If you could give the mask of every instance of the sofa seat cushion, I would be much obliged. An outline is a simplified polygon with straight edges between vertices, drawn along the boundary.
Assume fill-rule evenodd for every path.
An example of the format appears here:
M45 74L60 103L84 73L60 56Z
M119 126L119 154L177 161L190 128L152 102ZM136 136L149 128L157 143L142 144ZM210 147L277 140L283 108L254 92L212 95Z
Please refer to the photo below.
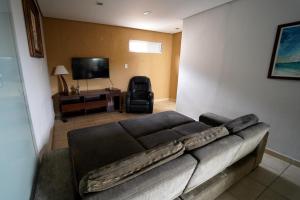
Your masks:
M131 119L120 121L120 124L133 136L137 138L145 135L165 129L174 128L172 127L177 126L186 123L193 122L194 120L179 113L172 111L168 111L164 112L158 113L135 119Z
M151 103L147 100L143 100L140 99L136 100L131 100L130 104L135 105L148 105Z
M213 127L211 128L210 128L201 132L196 133L188 135L179 139L184 145L186 150L190 151L191 150L199 148L216 140L229 134L228 130L224 127Z
M99 200L97 199L106 200L140 200L144 199L153 200L172 200L179 196L183 191L193 172L197 163L197 161L190 155L182 155L176 159L169 162L153 169L128 181L124 183L103 191L95 193L91 193L84 197L85 200Z
M160 131L144 136L138 138L138 140L145 148L149 149L161 144L173 141L178 139L182 137L180 134L170 129L166 129L161 131Z
M186 188L185 192L187 192L198 186L219 173L229 166L232 161L237 153L243 142L243 140L241 137L234 135L230 135L223 138L201 148L193 151L191 153L199 162L192 177L189 182Z
M266 135L270 128L270 126L264 123L261 122L257 124L237 133L237 136L241 137L243 139L243 143L240 149L236 155L232 162L233 163L239 160L245 156L253 151L258 145L261 141L264 136Z
M75 185L79 186L78 185L79 180L90 171L100 167L104 166L113 162L124 158L132 154L144 151L145 149L117 123L112 123L104 125L97 126L81 129L70 131L68 134L68 140L70 152L70 157L72 161L73 172L75 180Z
M195 133L203 131L209 128L211 128L212 127L201 122L189 122L191 123L187 123L182 125L177 126L171 129L177 132L183 136L184 136Z
M180 142L175 141L166 144L160 145L151 149L147 150L143 152L137 153L120 160L114 162L110 164L103 167L98 168L91 171L83 177L80 181L79 190L81 195L93 192L98 192L115 186L125 182L152 169L176 158L183 154L184 150L184 145Z
M257 116L253 114L248 114L250 115L245 115L237 118L233 120L227 122L223 125L229 130L229 132L234 134L246 128L258 123L259 120Z

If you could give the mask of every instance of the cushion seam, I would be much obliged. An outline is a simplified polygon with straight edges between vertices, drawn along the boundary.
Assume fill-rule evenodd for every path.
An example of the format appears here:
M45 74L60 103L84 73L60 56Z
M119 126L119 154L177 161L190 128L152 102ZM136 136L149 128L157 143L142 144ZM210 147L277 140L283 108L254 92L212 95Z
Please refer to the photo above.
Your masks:
M130 133L120 122L117 122L124 130L130 137L144 148L144 150L147 150L147 148L136 138L132 135Z
M148 187L149 189L149 185L147 188L143 188L143 189L133 193L134 194L130 194L127 198L126 196L126 199L129 199L136 194L142 192L140 191L145 191ZM191 176L188 181L188 183L193 174L196 168L196 166L193 171ZM172 175L168 176L167 175L166 179L170 178ZM191 164L187 167L192 166L194 165ZM151 184L151 188L153 185L157 185L155 184ZM185 189L185 188L184 186L183 193ZM186 170L187 165L185 168ZM161 181L162 180L158 181L161 182Z

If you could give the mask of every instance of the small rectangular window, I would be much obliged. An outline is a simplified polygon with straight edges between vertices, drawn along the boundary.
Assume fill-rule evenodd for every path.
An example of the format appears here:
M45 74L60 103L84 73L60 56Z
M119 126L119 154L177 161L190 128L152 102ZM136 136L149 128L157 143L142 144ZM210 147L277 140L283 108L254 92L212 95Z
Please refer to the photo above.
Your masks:
M162 52L162 43L158 42L153 42L137 40L129 40L129 50L130 52L141 53L157 53L161 54Z

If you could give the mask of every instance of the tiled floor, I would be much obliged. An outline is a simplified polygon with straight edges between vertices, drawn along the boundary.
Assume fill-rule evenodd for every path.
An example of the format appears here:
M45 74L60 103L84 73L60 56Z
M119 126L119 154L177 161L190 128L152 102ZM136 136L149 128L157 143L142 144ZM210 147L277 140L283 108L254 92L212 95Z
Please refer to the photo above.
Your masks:
M216 199L219 200L292 200L300 200L300 168L293 166L286 162L271 156L265 153L261 165L257 169L230 188ZM67 147L67 133L69 130L107 123L124 119L132 118L142 116L139 114L131 114L114 112L116 113L102 113L70 118L67 123L64 123L59 120L56 120L53 141L53 148L55 149ZM154 112L159 112L169 110L175 110L175 102L166 101L155 103Z
M217 200L278 200L300 200L300 168L297 167L279 159L271 156L267 154L264 154L263 161L257 169L227 190L227 191L217 198Z

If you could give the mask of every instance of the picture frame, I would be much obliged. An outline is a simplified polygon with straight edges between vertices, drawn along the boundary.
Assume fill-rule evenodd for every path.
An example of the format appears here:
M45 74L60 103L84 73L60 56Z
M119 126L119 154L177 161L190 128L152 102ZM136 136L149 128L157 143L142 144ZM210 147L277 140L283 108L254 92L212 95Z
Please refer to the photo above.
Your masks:
M26 29L30 54L31 57L42 58L44 57L43 46L42 33L41 29L40 16L40 12L37 3L33 0L22 0L24 14Z
M278 26L274 45L272 54L271 61L268 73L268 78L275 79L299 80L300 80L300 21L291 23L283 24Z

